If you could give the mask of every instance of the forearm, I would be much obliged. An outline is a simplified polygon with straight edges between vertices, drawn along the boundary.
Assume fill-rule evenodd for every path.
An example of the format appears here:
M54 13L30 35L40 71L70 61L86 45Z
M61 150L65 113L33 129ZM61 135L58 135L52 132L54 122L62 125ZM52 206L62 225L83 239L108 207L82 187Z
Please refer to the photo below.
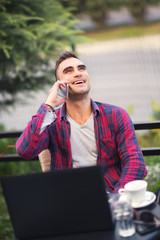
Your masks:
M130 149L130 155L126 156L125 160L124 158L123 161L122 170L121 175L119 180L115 186L115 190L113 191L117 192L120 188L123 188L126 183L137 179L142 179L146 176L147 172L146 167L141 149L135 151L135 149Z
M146 176L147 172L145 163L142 152L137 139L134 128L133 124L128 114L124 111L117 115L117 140L119 157L121 162L121 174L120 178L118 182L115 186L115 191L118 191L119 188L124 187L125 184L130 181L137 179L142 179Z
M42 132L40 135L41 128L43 121L45 115L48 110L48 109L45 105L41 105L41 106L38 111L32 118L32 119L28 124L26 128L23 132L20 137L17 141L16 144L16 148L17 152L20 156L24 158L29 159L36 157L39 153L41 151L46 148L47 148L48 141L46 137L45 136L45 132Z
M24 158L29 159L33 158L38 155L41 151L47 148L48 148L48 143L49 139L46 128L48 125L48 120L43 122L45 115L48 110L48 106L50 107L49 108L54 110L54 107L57 107L66 101L66 99L64 98L59 98L58 95L58 91L61 86L64 86L70 82L66 81L57 81L52 87L49 92L49 94L46 101L45 100L45 104L42 104L37 113L33 116L31 121L29 122L27 127L22 134L16 143L16 148L19 155ZM49 125L52 121L49 120Z

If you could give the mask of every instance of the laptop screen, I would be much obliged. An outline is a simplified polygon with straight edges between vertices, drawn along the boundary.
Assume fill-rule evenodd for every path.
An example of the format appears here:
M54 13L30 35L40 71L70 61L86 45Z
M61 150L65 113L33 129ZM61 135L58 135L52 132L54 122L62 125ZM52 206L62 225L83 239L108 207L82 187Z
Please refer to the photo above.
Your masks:
M39 173L8 177L2 177L1 180L3 191L5 197L15 234L17 238L22 239L52 236L93 231L111 229L113 226L110 210L105 190L103 177L101 172L101 168L97 166L93 166L93 167L59 170L51 172Z

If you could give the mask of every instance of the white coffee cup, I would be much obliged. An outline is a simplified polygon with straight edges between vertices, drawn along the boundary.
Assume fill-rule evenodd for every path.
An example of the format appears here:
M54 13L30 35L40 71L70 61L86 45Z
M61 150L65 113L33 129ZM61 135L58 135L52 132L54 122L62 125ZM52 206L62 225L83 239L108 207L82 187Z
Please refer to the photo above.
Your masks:
M139 203L143 202L145 198L145 194L147 189L147 185L148 185L146 181L144 180L136 180L129 182L126 184L125 184L124 188L119 189L119 191L117 192L121 193L125 192L130 195L130 196L132 203Z

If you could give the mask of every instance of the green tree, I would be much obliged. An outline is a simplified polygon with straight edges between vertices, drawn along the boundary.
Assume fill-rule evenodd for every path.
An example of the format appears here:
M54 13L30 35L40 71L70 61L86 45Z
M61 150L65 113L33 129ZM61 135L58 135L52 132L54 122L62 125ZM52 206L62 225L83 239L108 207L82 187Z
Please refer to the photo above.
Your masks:
M102 27L106 26L107 22L108 15L110 10L116 10L120 8L121 7L127 7L132 15L136 20L139 23L143 22L146 12L147 6L152 5L160 4L160 0L98 0L100 1L94 0L59 0L63 5L64 6L70 9L74 14L79 15L84 13L85 14L89 15L92 19L94 21L97 23L98 27Z
M31 90L38 90L43 88L44 84L49 84L53 83L53 69L51 66L56 55L62 51L67 46L73 46L82 39L78 36L79 30L76 26L77 21L70 12L62 6L58 0L35 0L37 1L29 0L0 0L0 80L0 107L1 109L6 107L6 105L13 104L18 98L18 92L28 93Z
M150 5L155 5L160 3L160 0L124 0L124 5L126 5L132 15L136 20L137 23L143 23L145 19L145 16L147 8Z
M77 15L84 14L82 13L89 15L92 19L97 25L99 27L104 27L106 24L107 19L108 15L108 10L110 9L114 9L121 6L122 5L122 1L121 0L117 1L113 0L98 0L100 1L94 0L76 0L78 1L70 0L59 0L63 5L64 6L69 8L72 12L73 13Z
M101 27L105 25L105 20L107 17L108 9L107 5L107 1L105 0L93 1L95 0L89 0L87 1L86 2L86 13L88 13L91 17L98 25L98 27Z
M132 16L136 19L137 23L140 23L144 21L145 14L146 12L147 0L135 0L129 1L131 0L126 0L126 4Z

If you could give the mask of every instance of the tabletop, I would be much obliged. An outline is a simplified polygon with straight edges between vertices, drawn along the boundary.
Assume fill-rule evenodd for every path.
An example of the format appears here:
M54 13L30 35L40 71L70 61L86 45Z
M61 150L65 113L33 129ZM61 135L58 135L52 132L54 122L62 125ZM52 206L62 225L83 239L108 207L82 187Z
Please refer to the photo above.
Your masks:
M136 232L133 236L129 237L120 237L118 234L118 228L117 224L115 224L115 228L111 230L100 230L89 232L83 232L71 234L62 235L58 236L46 237L40 237L38 238L36 237L36 240L106 240L106 239L111 240L123 240L121 239L128 240L159 240L160 238L160 229L154 230L153 232L145 234L146 235L140 235L140 234ZM139 213L144 210L148 210L160 218L160 205L155 202L153 202L153 203L145 207L136 209L138 212ZM27 240L35 240L35 239L24 239ZM20 239L15 239L18 240L22 240Z
M160 229L158 229L150 233L143 235L141 235L136 232L133 236L129 237L121 237L119 236L117 231L117 227L116 226L114 230L96 231L92 231L92 232L81 233L71 234L63 236L57 236L41 238L36 238L36 239L37 240L108 240L106 239L111 240L159 240L160 238ZM150 205L144 208L138 209L139 212L145 209L149 210L156 215L160 217L160 206L155 202ZM27 240L35 240L35 239L26 239Z

